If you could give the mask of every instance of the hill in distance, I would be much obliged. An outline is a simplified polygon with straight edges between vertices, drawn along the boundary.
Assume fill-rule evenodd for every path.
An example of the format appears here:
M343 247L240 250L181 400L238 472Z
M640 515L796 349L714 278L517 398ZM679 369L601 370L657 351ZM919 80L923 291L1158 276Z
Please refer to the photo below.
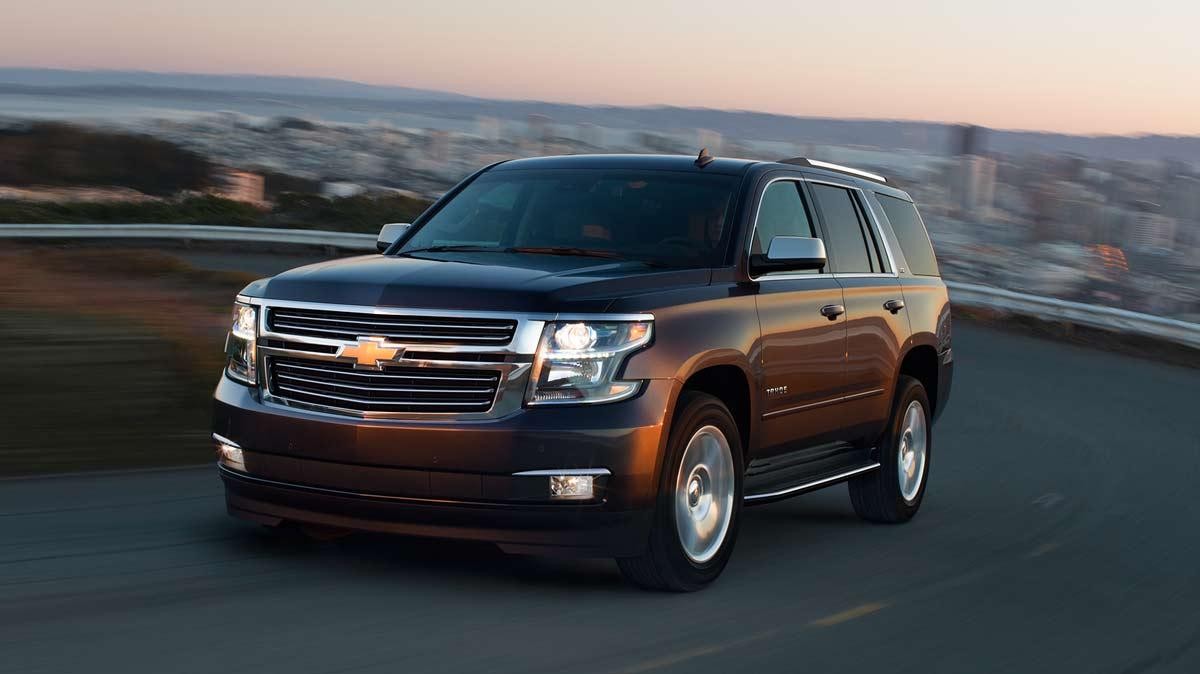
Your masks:
M400 101L409 100L441 101L452 100L467 101L470 97L447 92L405 87L372 85L343 79L255 75L237 75L108 70L78 70L23 68L0 68L0 83L43 88L112 88L183 89L197 91L224 92L292 96L306 96Z
M715 130L733 139L836 145L855 145L943 154L950 151L953 125L944 122L806 117L757 112L662 106L589 106L561 103L477 98L443 91L394 86L380 86L340 79L252 75L234 75L102 70L91 71L25 68L0 68L0 91L68 96L81 92L117 97L130 94L171 96L175 100L203 95L229 98L229 109L237 109L239 97L268 96L299 101L320 100L324 105L352 107L361 112L409 112L437 118L471 119L480 115L522 121L530 115L542 115L564 124L588 123L611 128L666 132L699 128ZM988 130L985 146L988 151L1012 154L1037 152L1074 154L1096 158L1124 160L1178 160L1200 164L1200 136L1134 135L1085 135L1019 130Z

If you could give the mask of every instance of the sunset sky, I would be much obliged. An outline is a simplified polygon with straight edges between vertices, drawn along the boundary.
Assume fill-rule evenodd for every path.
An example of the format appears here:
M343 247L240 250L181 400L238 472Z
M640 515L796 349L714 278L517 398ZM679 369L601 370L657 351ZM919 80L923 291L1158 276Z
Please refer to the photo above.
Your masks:
M480 96L584 103L680 105L759 110L786 114L969 122L995 127L1094 133L1200 133L1200 3L1177 0L945 2L923 0L798 2L785 0L661 2L657 0L589 2L513 0L487 2L386 0L206 0L202 2L106 0L13 0L3 11L0 66L328 76L372 83L434 88Z

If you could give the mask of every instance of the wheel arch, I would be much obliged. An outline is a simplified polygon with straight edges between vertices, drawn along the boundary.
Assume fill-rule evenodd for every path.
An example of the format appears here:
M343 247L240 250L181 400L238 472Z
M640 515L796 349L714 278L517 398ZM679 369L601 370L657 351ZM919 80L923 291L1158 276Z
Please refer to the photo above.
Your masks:
M743 461L746 462L758 434L757 413L758 402L754 394L755 377L746 354L734 349L717 349L697 354L689 359L673 378L675 384L664 416L663 429L655 467L655 485L661 476L662 464L678 412L679 402L685 390L696 390L713 395L722 401L730 410L738 427L742 447Z
M895 384L898 391L900 376L909 376L919 380L925 389L932 408L930 414L936 414L938 402L939 372L939 355L933 335L929 335L930 339L926 340L915 340L904 353L900 360Z
M709 364L693 371L687 378L681 380L680 393L690 390L706 393L720 399L729 410L738 428L744 461L750 450L754 430L750 421L754 416L753 388L749 372L736 364L725 362L709 363Z

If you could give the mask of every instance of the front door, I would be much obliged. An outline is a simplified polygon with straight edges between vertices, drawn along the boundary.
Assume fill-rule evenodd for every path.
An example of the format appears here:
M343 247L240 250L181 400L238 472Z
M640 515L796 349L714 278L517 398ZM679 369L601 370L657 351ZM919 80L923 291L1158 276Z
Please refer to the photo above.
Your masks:
M829 403L845 394L846 324L842 288L826 269L809 271L767 274L759 278L756 298L761 334L759 361L762 372L763 389L759 391L762 421L759 459L786 453L835 439L839 425L837 413ZM776 178L763 188L750 253L766 251L773 236L818 236L800 181Z

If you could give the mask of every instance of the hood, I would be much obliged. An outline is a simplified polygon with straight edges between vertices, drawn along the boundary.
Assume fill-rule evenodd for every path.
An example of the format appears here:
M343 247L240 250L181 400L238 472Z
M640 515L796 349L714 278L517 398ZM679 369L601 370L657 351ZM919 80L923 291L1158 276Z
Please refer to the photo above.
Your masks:
M456 309L546 313L603 311L617 298L682 287L706 285L711 277L709 269L667 270L652 268L636 262L580 257L506 253L437 253L414 257L372 255L334 260L289 270L261 283L252 284L244 293L271 299L339 304L434 309Z

